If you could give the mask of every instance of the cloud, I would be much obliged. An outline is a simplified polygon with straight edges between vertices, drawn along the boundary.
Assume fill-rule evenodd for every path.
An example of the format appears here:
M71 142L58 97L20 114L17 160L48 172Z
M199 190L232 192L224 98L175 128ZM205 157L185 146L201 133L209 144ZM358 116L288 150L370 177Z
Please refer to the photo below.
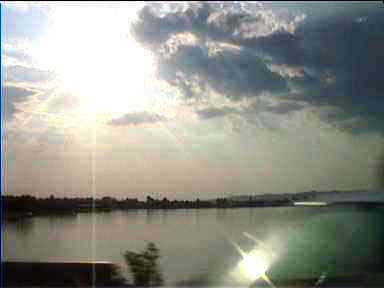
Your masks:
M383 51L384 47L384 10L376 8L378 4L354 5L330 11L304 5L295 10L288 6L276 5L239 5L222 6L205 3L190 5L173 11L159 13L154 6L148 5L140 13L137 21L132 28L133 34L138 41L151 49L157 55L159 76L173 86L178 87L187 98L203 96L208 86L233 101L249 97L255 97L268 91L273 99L278 93L278 99L304 102L315 107L331 106L339 110L337 119L323 116L323 120L352 133L360 133L366 131L384 132L384 83L381 76L384 65ZM282 114L302 109L301 105L284 105L269 111ZM185 43L185 39L174 41L180 35L189 35L196 38L193 42Z
M17 83L24 82L39 83L48 81L54 79L54 73L50 71L41 70L37 68L32 67L28 67L20 65L10 65L12 66L7 66L3 69L5 69L4 77L4 81L9 82L13 82Z
M15 40L8 40L4 45L2 53L3 55L3 64L5 67L10 66L25 66L32 65L33 61L33 57L31 56L29 52L31 49L31 43L27 41Z
M384 13L376 13L370 15L365 22L357 23L353 21L354 15L347 19L336 19L323 24L321 29L308 25L301 29L302 33L311 35L308 40L320 46L320 43L328 43L320 49L312 49L312 57L307 65L312 67L318 78L322 79L328 70L334 75L334 81L329 85L318 85L312 87L314 93L304 93L311 97L302 97L312 103L333 105L341 108L347 117L360 117L374 124L378 122L382 124L381 131L384 127L384 83L381 79L381 71L384 66L384 58L382 52L384 48L384 17Z
M144 7L139 15L139 21L133 25L132 31L138 41L153 48L158 57L159 76L172 85L179 87L186 97L195 97L203 92L206 88L210 87L232 99L237 99L256 96L264 91L279 92L286 92L286 84L284 79L276 73L270 71L259 57L245 51L239 51L217 47L215 53L210 53L211 47L207 47L206 42L201 45L185 45L182 41L176 42L175 36L185 36L184 31L201 38L210 38L215 39L224 38L226 34L236 33L237 27L246 21L261 21L256 16L251 19L246 15L241 13L234 15L229 13L223 16L214 14L213 6L205 3L201 5L192 5L184 11L178 11L170 13L162 17L156 14L153 8L149 6ZM166 40L175 39L171 43Z
M62 91L59 89L55 89L57 90L49 91L47 94L49 95L49 99L46 104L45 111L45 112L50 113L63 113L74 112L75 110L81 106L81 97L73 94L66 91Z
M219 5L211 3L192 3L186 9L182 8L176 11L170 11L164 15L161 15L154 5L147 5L140 11L137 23L132 26L132 31L137 40L147 45L160 45L174 34L187 31L192 33L205 40L209 39L219 41L231 42L237 39L250 39L256 37L265 36L277 32L285 32L292 33L298 24L305 19L305 15L300 15L288 20L277 17L272 11L260 8L252 11L236 8L236 5Z
M223 117L227 115L240 115L244 117L248 122L253 121L259 122L255 118L266 117L267 114L269 118L276 117L287 114L291 112L296 112L301 110L305 108L305 104L295 101L283 101L279 100L271 101L267 101L266 97L264 96L257 99L257 101L249 101L236 106L234 105L220 106L220 107L212 105L204 108L196 109L195 112L199 117L201 119L210 119L219 117ZM256 117L249 117L254 116Z
M184 19L183 14L177 13L173 13L162 18L156 15L151 7L147 5L140 11L139 16L139 22L132 26L132 31L138 41L146 44L153 45L156 43L161 43L166 41L170 35L174 33L181 32L186 29L186 19Z
M116 126L135 126L147 124L153 124L159 122L165 121L167 119L166 118L162 116L155 113L145 112L134 112L132 113L128 113L118 118L113 119L108 122L109 125Z
M276 114L286 114L294 111L298 111L302 109L303 109L304 105L300 103L296 102L282 102L272 106L267 106L264 108L266 112L267 111Z
M201 119L208 119L212 118L221 117L230 114L234 114L239 113L239 110L232 107L219 107L221 108L215 107L211 107L209 108L200 109L196 110L196 112Z
M272 62L293 67L302 67L304 74L300 77L293 77L288 80L290 84L296 87L299 91L296 98L315 106L332 106L338 108L338 117L322 118L338 127L353 133L369 132L373 131L384 132L384 83L379 78L381 68L384 64L384 58L382 52L384 45L383 19L384 13L379 10L354 9L350 11L314 20L310 17L304 22L299 25L292 36L287 36L286 42L276 41L276 35L271 35L265 39L252 39L253 46L248 42L243 42L247 47L261 51L270 57ZM364 21L354 21L360 17L364 17Z
M2 106L5 108L3 116L4 115L6 120L12 120L14 115L19 112L21 112L19 108L21 104L27 102L30 98L32 96L38 92L36 91L31 89L15 86L6 85L2 87Z

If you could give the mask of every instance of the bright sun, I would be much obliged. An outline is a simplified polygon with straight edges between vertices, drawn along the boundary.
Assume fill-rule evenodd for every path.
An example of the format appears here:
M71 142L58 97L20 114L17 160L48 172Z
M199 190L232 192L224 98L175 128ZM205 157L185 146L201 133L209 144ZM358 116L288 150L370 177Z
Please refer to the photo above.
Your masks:
M51 11L51 18L52 22L47 32L35 53L37 60L46 67L54 71L58 79L70 92L80 97L82 104L82 111L86 113L123 112L140 109L148 109L152 103L154 95L150 88L154 78L153 58L151 54L140 46L129 34L129 25L138 8L132 5L122 7L118 6L109 7L104 5L86 6L66 6L59 6Z

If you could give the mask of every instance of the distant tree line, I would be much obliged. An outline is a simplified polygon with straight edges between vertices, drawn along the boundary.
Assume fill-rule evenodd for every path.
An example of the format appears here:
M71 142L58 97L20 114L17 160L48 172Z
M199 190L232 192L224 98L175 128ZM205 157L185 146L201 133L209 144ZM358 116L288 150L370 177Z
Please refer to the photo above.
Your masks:
M228 208L251 207L263 207L286 206L292 205L296 201L303 201L316 199L316 195L327 193L331 193L336 194L353 191L327 191L322 192L316 191L310 191L292 194L268 194L249 196L237 196L226 198L220 198L209 200L201 200L198 198L192 201L188 200L169 200L168 198L156 199L148 195L145 201L141 201L136 198L117 199L113 197L91 198L93 197L57 198L53 195L46 198L39 198L29 195L16 196L6 195L2 195L1 200L6 219L16 215L21 216L52 214L75 214L81 212L98 212L102 211L107 212L114 210L143 209L189 209L212 208Z
M383 151L379 160L379 163L377 171L378 171L378 175L379 185L381 189L384 189L384 151Z
M170 200L167 198L157 199L147 196L146 201L141 201L136 198L117 199L112 197L92 198L93 197L81 198L57 198L52 195L47 198L38 198L30 195L16 196L4 196L3 194L2 199L3 206L6 216L17 213L20 214L31 215L54 214L75 214L81 212L97 212L102 211L106 212L114 210L139 209L188 209L211 208L255 207L262 206L269 206L290 205L290 200L283 197L276 200L254 200L250 198L244 201L232 201L226 198L218 198L214 200L203 200L197 199L193 201L185 200Z

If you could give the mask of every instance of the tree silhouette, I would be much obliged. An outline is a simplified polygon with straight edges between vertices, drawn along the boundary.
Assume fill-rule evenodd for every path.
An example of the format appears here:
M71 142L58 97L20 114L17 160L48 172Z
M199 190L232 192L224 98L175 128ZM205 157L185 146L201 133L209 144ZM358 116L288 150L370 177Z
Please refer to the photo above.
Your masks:
M140 253L133 252L128 250L124 255L125 260L130 269L134 279L134 285L137 286L147 287L152 286L160 286L164 283L160 272L158 266L157 261L160 257L159 252L154 243L148 243L146 249Z

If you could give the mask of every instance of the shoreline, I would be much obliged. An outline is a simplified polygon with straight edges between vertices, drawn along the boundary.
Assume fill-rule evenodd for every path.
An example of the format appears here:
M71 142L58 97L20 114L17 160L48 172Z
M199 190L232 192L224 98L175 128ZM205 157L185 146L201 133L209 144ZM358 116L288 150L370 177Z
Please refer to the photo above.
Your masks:
M189 206L179 207L144 207L124 208L120 207L101 209L90 209L86 210L82 209L78 210L58 211L33 211L35 212L27 211L4 211L2 219L7 222L15 222L37 217L53 216L68 217L76 216L79 214L102 213L109 213L117 211L135 211L144 210L148 211L155 210L198 210L207 209L211 210L213 209L220 210L227 209L231 210L235 209L254 208L298 208L296 209L305 208L317 209L332 208L346 208L351 207L363 209L367 209L384 208L384 202L372 201L350 201L346 202L323 203L319 202L319 205L314 205L314 201L307 204L301 201L299 205L294 202L285 204L275 204L267 205L269 204L259 205L242 205L220 206L213 205L208 207L193 207Z

